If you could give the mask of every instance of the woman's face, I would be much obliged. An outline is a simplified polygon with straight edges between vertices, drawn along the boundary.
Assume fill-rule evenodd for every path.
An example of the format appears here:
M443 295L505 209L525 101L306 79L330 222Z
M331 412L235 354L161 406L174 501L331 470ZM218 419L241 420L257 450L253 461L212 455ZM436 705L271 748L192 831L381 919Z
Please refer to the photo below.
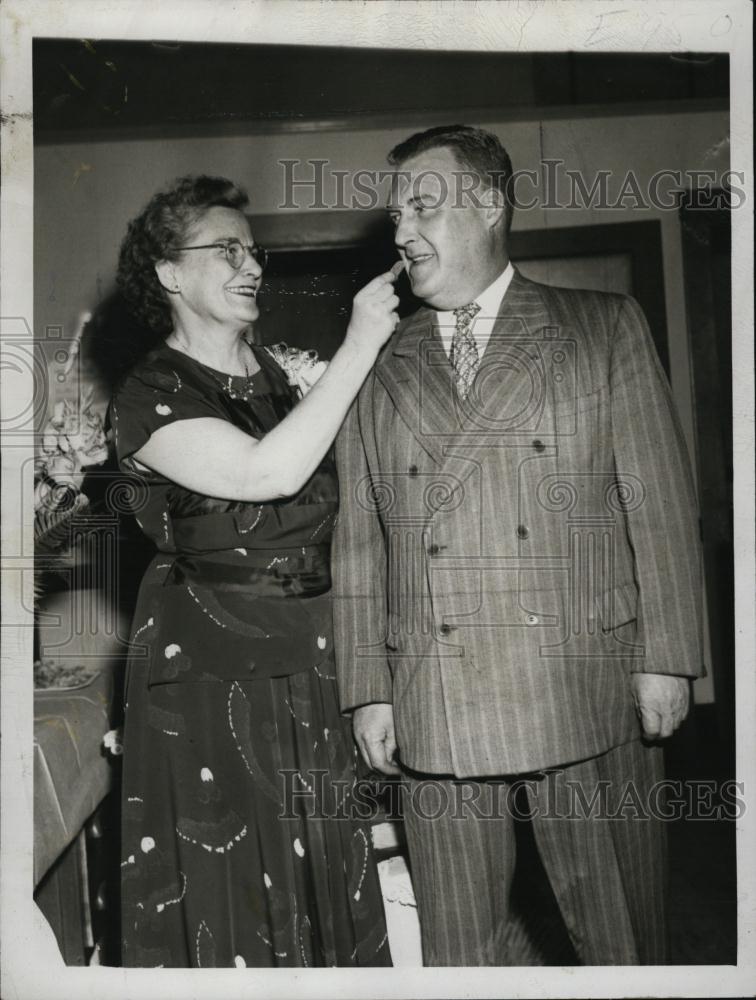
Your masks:
M228 262L223 249L219 246L206 249L194 249L181 253L173 266L178 292L170 297L175 310L186 319L195 318L207 324L235 329L245 328L260 316L256 299L262 281L262 268L248 252L240 268L235 271ZM242 212L225 207L211 207L190 230L182 246L193 247L223 243L237 239L245 248L254 244L248 221Z

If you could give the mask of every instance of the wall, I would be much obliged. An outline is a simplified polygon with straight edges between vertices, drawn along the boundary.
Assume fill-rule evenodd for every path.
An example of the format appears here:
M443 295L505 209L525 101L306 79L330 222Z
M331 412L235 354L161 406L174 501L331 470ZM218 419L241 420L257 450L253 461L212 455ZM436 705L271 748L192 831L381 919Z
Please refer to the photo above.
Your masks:
M275 212L283 197L283 169L276 163L280 159L328 158L333 169L352 171L385 168L385 151L407 134L404 130L302 133L242 137L76 143L38 146L35 151L35 332L42 337L46 326L63 326L65 335L74 332L78 315L98 302L112 284L119 243L128 222L159 186L184 172L224 173L249 188L254 215ZM728 168L728 116L723 113L708 113L521 122L510 124L482 123L503 138L517 169L537 168L540 159L563 157L567 168L585 171L588 180L597 169L609 170L619 179L632 167L643 191L657 170L715 169L718 174ZM675 211L591 208L537 208L515 214L515 228L526 229L658 218L662 223L671 367L674 392L691 440L690 391L679 222Z
M35 334L43 338L47 327L63 327L63 337L73 336L79 315L97 304L112 285L119 243L129 220L164 182L185 173L208 172L229 176L250 190L253 214L275 213L283 197L283 173L279 159L329 159L331 170L384 169L386 151L407 135L407 128L392 130L327 131L231 137L76 143L38 146L35 151ZM562 158L566 168L585 171L588 182L597 170L613 171L613 191L631 166L644 192L652 176L659 170L728 170L729 120L724 111L583 119L479 123L497 133L509 150L516 169L538 169L541 159ZM695 461L694 429L679 220L676 211L660 210L541 207L515 214L515 228L534 229L659 218L662 228L668 333L673 393L681 416L688 445ZM711 699L711 680L697 681L697 700ZM61 383L59 393L75 392L75 386Z

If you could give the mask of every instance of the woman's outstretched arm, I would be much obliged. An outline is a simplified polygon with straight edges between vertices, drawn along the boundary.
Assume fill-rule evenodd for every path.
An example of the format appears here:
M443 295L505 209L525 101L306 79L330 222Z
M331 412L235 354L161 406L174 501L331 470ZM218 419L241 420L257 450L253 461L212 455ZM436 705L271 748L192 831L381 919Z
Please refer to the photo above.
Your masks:
M258 440L223 420L209 417L176 421L153 432L149 439L132 457L138 463L195 492L225 499L259 502L285 497L296 493L309 479L333 442L351 404L381 349L396 325L398 300L393 287L395 273L388 272L375 278L355 296L352 314L344 341L322 376L306 396L278 426Z

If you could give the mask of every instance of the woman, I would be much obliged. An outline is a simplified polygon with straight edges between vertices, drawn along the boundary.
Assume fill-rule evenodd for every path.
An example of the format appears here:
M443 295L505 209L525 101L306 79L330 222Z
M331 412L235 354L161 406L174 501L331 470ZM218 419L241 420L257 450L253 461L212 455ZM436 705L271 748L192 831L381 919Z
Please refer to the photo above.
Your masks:
M381 896L367 829L350 819L344 792L353 783L355 754L347 721L339 715L333 665L329 594L329 544L336 511L337 487L329 449L344 415L397 320L392 273L377 277L357 295L343 345L303 400L269 351L250 343L266 254L252 240L242 191L223 178L187 177L153 199L129 227L119 261L119 285L135 313L163 340L131 372L114 395L111 412L120 467L140 473L145 487L136 520L159 549L142 582L134 623L125 698L122 861L123 964L131 966L301 966L390 964Z

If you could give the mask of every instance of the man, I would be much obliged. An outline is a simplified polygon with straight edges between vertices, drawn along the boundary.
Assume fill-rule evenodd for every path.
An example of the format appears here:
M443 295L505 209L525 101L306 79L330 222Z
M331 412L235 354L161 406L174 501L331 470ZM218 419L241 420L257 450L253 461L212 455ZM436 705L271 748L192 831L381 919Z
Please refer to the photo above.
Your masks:
M478 129L452 125L413 135L389 154L396 169L389 211L413 291L426 305L398 326L357 400L337 442L342 506L335 544L335 637L343 710L352 712L355 738L367 763L380 772L404 775L406 829L426 965L502 965L518 961L508 906L514 867L514 796L501 793L523 788L540 855L577 954L584 965L658 963L665 961L664 838L656 785L662 776L660 739L668 737L687 714L690 678L701 674L700 563L694 493L682 436L643 315L633 299L615 294L549 288L524 279L508 261L512 165L496 137Z

